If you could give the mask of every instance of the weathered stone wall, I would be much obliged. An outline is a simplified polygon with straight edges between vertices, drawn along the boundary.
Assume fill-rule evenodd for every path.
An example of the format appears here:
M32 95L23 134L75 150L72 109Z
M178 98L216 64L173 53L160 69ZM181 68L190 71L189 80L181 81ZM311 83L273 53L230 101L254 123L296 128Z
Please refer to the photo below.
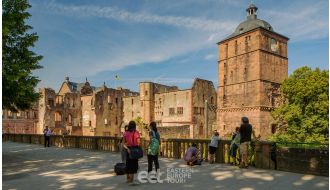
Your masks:
M120 135L120 128L121 124L123 121L123 91L109 88L103 88L103 89L95 94L95 104L96 126L96 131L95 135L100 136L116 136Z
M191 90L180 90L178 91L169 92L163 93L159 93L155 94L155 110L154 114L155 116L155 120L159 125L160 126L176 126L187 125L191 124L192 120L191 109L192 102L191 95ZM171 108L172 112L170 114L170 110Z
M217 130L220 131L220 135L223 137L230 137L230 135L234 132L236 127L240 127L241 122L241 118L244 116L249 118L250 123L252 126L256 136L263 135L261 134L267 135L271 134L271 126L270 126L273 120L272 120L269 109L261 107L246 107L242 108L220 109L218 112L218 123Z
M188 125L183 125L181 126L172 126L160 127L159 126L158 131L160 134L161 138L181 138L185 139L186 138L190 138L190 126Z
M177 86L168 86L160 84L149 82L141 82L139 83L140 95L140 105L141 103L140 109L140 113L142 118L145 123L150 123L150 122L155 120L155 94L158 93L164 93L177 90Z
M38 134L42 134L43 133L43 129L47 126L51 128L54 128L55 126L55 115L53 109L55 105L55 100L56 94L54 90L47 88L41 88L39 91L41 95L41 98L39 99L38 106L38 113L39 111L38 117L39 115L38 122L38 127L37 132Z
M123 97L123 104L124 120L123 118L124 123L128 124L129 122L129 121L133 120L138 117L141 117L140 110L141 103L140 102L140 96L125 96L127 97Z
M25 119L2 119L2 130L4 133L8 133L25 134L37 134L37 124L34 119L27 119L23 118Z
M277 168L278 170L308 174L321 175L325 176L329 176L329 153L328 149L325 150L315 149L293 148L277 148L276 154Z
M156 122L159 128L164 127L170 127L171 131L175 131L176 134L182 134L181 130L182 126L190 126L184 138L188 137L193 138L201 138L202 136L195 130L199 131L198 124L205 126L205 101L206 99L213 109L209 109L209 131L212 131L213 126L216 121L215 104L216 106L216 92L212 82L210 81L200 79L196 79L191 89L180 90L175 86L169 86L148 82L140 82L140 97L124 97L123 101L124 103L124 120L127 124L132 119L136 118L136 116L141 116L143 122L148 124L152 121ZM193 101L195 101L195 105L199 112L194 115L193 111L194 111ZM170 136L175 133L167 134L165 135ZM134 117L132 117L132 112L134 113ZM139 114L135 115L135 113L141 113Z
M212 134L212 126L216 121L216 114L215 109L210 109L210 106L215 105L217 105L216 100L217 100L217 96L213 83L210 81L205 80L196 78L194 82L192 88L192 105L191 107L192 111L191 113L193 117L192 120L194 125L193 130L193 138L208 138L213 135ZM206 115L205 111L209 112L208 113L208 123L206 127ZM205 101L207 101L208 106L206 107Z
M81 109L82 113L82 132L84 136L93 136L95 135L96 121L96 115L94 111L95 107L95 103L94 101L95 99L93 95L83 95L85 96L81 96L81 101L82 105Z

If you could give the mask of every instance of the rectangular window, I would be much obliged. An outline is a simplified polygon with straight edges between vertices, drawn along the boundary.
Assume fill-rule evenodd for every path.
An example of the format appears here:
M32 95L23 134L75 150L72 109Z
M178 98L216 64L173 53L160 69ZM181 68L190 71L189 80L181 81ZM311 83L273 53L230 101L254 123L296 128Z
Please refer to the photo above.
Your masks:
M145 95L147 96L148 95L148 91L145 91Z
M169 108L169 115L174 115L175 113L175 108Z
M194 114L199 114L199 111L198 107L194 107Z
M271 133L274 134L276 133L276 126L277 125L273 124L271 126Z
M118 98L116 98L115 101L118 106Z
M132 97L131 102L132 106L134 103L134 99Z
M49 106L53 106L54 104L54 103L53 99L48 99L48 104Z
M183 115L183 107L177 107L177 114L179 115Z

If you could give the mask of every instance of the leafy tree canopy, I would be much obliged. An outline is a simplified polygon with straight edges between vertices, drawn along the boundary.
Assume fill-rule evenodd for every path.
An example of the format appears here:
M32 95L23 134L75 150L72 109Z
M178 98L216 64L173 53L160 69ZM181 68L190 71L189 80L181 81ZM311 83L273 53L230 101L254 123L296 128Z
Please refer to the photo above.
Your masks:
M10 111L24 110L29 108L39 99L39 94L35 92L35 87L39 81L37 77L32 75L33 71L40 68L39 62L42 58L42 56L38 55L31 50L34 46L34 44L38 39L37 33L29 33L27 32L33 28L24 22L31 16L26 10L31 7L27 1L28 0L3 0L2 19L2 52L3 50L2 59L2 88L3 92L2 101L2 108L12 110Z
M277 132L271 138L272 140L279 141L296 142L319 143L328 143L328 136L329 132L328 129L329 121L328 117L329 109L329 70L321 70L317 68L313 70L307 66L296 69L283 83L281 88L283 99L283 105L273 111L272 115L277 125Z

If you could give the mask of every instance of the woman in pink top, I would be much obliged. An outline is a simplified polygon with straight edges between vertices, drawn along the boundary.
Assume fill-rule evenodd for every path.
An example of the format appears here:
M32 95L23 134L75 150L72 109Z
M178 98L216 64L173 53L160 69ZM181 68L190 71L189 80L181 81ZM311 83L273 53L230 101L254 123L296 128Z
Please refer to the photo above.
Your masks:
M129 155L130 153L130 149L131 147L140 146L140 137L139 133L136 129L136 124L134 121L130 121L128 125L128 131L125 132L124 135L123 141L124 145L124 147L127 151L126 167L127 181L129 184L133 184L134 174L137 173L138 167L138 159L130 159Z

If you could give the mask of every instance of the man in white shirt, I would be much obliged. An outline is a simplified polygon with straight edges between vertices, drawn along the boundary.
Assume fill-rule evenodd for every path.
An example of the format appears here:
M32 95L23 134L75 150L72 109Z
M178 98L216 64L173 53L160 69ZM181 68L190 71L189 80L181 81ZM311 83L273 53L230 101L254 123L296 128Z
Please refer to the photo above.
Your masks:
M44 145L46 148L46 144L49 148L50 146L50 137L52 134L51 130L47 127L49 126L46 126L46 130L45 128L43 132L44 134Z

